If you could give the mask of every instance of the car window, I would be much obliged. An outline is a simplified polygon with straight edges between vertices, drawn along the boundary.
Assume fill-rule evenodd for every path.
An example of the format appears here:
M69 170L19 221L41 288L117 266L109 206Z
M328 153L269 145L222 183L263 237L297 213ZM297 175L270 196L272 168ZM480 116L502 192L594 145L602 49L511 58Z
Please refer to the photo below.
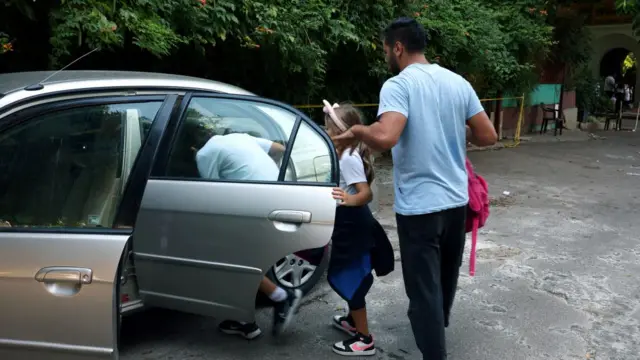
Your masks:
M136 103L136 107L129 110L136 111L139 120L140 128L140 133L141 139L145 139L149 132L153 121L157 113L160 106L158 102L145 102L141 103Z
M331 182L331 149L323 138L308 124L303 121L300 126L293 144L290 162L295 166L295 178L285 178L286 181L293 181L314 182L327 183Z
M135 157L162 102L153 102L99 105L62 110L33 117L0 133L0 225L14 227L112 227L124 186L123 177L131 171L124 166L133 166L133 162L126 159L125 154Z
M298 117L295 113L279 107L261 102L233 99L205 98L194 98L190 102L180 128L170 156L167 172L169 177L196 178L210 180L245 181L277 181L284 151ZM302 122L292 146L291 157L285 172L285 182L329 182L331 170L331 149L322 137L309 124Z
M178 131L169 159L167 175L172 177L235 181L277 181L287 140L295 124L296 116L285 110L268 104L237 99L193 98L190 102Z

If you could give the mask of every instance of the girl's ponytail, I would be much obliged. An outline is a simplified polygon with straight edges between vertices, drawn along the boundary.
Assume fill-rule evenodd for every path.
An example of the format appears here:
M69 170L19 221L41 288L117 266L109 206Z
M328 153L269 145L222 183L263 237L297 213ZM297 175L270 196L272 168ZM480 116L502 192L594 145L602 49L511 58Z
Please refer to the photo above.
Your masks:
M366 178L369 185L372 183L375 178L374 163L374 159L373 154L370 148L363 143L359 143L357 148L363 162Z

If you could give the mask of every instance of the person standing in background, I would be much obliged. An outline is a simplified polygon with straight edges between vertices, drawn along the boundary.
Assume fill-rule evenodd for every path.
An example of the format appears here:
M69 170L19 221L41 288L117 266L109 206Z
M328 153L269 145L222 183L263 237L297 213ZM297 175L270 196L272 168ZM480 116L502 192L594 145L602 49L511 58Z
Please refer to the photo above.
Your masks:
M615 75L611 74L605 78L604 85L604 91L606 96L610 99L614 96L615 89L616 85L616 81L614 76Z
M332 137L334 141L346 147L360 141L375 150L382 151L392 149L396 216L404 281L409 303L408 314L417 345L425 360L441 360L447 358L445 339L445 332L455 295L465 242L465 227L468 199L468 179L465 165L467 140L478 146L493 145L497 140L497 134L470 83L460 76L435 64L429 63L425 57L426 39L425 28L414 19L404 17L394 20L383 32L385 59L395 76L387 80L381 88L377 122L369 126L355 125L340 135Z
M624 103L626 107L631 107L631 92L630 88L628 84L624 84Z
M619 82L620 83L616 83L614 96L615 98L615 113L618 114L622 111L623 104L624 102L624 98L625 92L623 83Z

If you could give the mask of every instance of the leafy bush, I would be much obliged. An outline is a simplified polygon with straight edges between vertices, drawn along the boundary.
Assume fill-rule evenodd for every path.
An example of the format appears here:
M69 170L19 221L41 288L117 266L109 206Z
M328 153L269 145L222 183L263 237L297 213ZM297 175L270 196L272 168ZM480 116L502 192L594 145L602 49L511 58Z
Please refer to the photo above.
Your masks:
M14 70L36 70L28 64L42 64L32 54L48 55L50 68L57 68L96 47L101 49L101 55L88 57L73 67L161 71L211 77L239 85L262 95L294 103L319 103L320 99L376 102L381 81L389 75L383 60L379 31L396 16L407 15L417 18L428 30L429 42L427 53L429 58L464 75L482 96L503 92L520 93L530 90L538 80L540 68L557 42L553 34L554 11L557 1L537 0L500 1L496 0L368 0L74 0L52 1L7 0L0 17L0 31L16 34L32 24L49 24L47 30L29 36L48 39L51 48L42 47L42 42L19 43L22 48L13 55L11 65ZM28 18L35 23L24 23Z
M605 96L601 88L601 84L603 84L605 80L594 76L592 71L587 64L583 64L574 70L572 77L574 81L573 83L576 93L576 102L578 107L590 113L603 113L612 109L612 104L610 99Z

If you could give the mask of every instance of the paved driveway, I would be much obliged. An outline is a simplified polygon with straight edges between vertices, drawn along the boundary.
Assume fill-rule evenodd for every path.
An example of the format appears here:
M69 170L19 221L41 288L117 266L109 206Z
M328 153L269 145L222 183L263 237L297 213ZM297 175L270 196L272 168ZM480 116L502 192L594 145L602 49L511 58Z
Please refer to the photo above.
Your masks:
M640 241L638 235L640 231L640 137L629 134L608 135L606 140L525 145L520 148L470 154L479 172L487 178L494 204L488 226L480 233L477 276L472 279L466 275L468 265L465 261L451 327L447 333L450 359L478 360L563 359L631 360L640 358ZM215 320L163 311L154 311L126 320L122 359L338 359L330 350L331 344L342 339L342 335L330 327L331 315L342 310L340 301L323 282L305 301L289 335L281 339L274 339L268 334L252 342L217 334ZM368 300L372 328L379 350L378 359L420 359L405 315L407 306L399 263L397 272L376 281ZM381 164L378 174L381 188L381 221L387 228L397 248L397 241L390 204L392 200L389 165ZM259 313L258 323L266 330L270 329L270 312L266 309Z

